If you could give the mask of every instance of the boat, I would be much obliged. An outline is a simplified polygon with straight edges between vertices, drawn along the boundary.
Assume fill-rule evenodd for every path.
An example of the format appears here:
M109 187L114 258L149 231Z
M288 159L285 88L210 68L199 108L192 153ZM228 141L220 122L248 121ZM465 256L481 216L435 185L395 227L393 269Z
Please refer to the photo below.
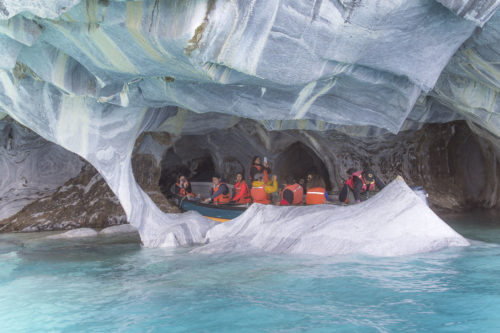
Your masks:
M191 186L192 190L197 196L191 200L175 194L174 188L175 184L171 188L171 192L173 195L174 200L179 208L184 211L195 211L208 218L218 222L225 222L235 218L242 214L251 204L223 204L217 205L209 203L204 203L201 201L209 196L209 190L212 183L210 182L191 182ZM234 185L227 184L231 193Z
M210 182L191 182L192 191L197 195L194 199L187 199L175 194L174 185L171 188L171 192L175 202L180 209L184 211L196 211L205 217L218 222L226 222L239 216L251 205L249 204L223 204L217 205L209 203L202 203L203 199L209 197L209 190L212 183ZM422 186L410 187L428 206L429 204L427 199L428 195ZM331 205L345 205L344 203L336 202L327 202ZM362 200L368 200L370 196L367 192L363 197ZM230 184L225 184L229 187L230 193L232 193L234 186Z

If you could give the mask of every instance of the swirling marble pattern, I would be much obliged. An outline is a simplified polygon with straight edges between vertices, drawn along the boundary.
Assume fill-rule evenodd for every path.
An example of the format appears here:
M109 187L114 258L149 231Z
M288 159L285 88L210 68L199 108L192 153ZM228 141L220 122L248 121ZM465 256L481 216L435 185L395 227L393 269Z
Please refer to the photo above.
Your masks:
M216 113L256 119L266 124L268 129L303 128L318 130L337 127L354 136L372 135L374 126L395 133L419 123L464 118L485 127L494 134L498 131L496 94L499 86L491 73L496 73L497 52L488 46L498 42L497 1L453 1L441 0L389 1L211 0L137 1L59 0L55 1L1 0L0 5L0 36L2 63L0 71L0 110L47 139L81 156L94 165L118 197L131 223L138 228L146 245L181 245L201 242L208 227L201 218L192 216L188 229L179 219L163 214L136 184L131 169L131 156L136 138L146 129L170 128L171 106L200 113ZM454 62L462 63L462 58L472 63L473 71L455 70ZM199 119L202 124L213 117ZM432 108L434 102L445 106Z

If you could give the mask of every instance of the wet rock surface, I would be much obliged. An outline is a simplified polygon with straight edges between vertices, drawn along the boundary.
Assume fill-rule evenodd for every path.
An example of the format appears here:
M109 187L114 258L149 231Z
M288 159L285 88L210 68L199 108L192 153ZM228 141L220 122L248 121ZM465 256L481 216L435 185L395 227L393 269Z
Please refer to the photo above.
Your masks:
M106 183L93 167L87 164L78 176L69 180L51 195L41 198L23 208L20 212L0 222L2 231L35 231L64 230L84 227L89 228L101 228L128 222L117 198L111 191Z

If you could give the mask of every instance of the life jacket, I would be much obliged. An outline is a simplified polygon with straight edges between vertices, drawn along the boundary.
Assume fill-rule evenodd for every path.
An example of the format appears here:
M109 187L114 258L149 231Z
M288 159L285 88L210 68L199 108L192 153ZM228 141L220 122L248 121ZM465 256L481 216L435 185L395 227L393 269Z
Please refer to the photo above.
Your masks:
M257 186L253 186L251 190L251 196L252 198L254 203L269 204L271 203L270 199L270 195L266 193L264 187L265 187L265 183L260 184L262 185Z
M355 177L359 178L362 182L363 184L360 192L370 191L374 189L375 187L375 182L374 178L371 182L367 182L362 175L363 171L358 171L354 173L353 173L350 178L346 181L346 183L353 191L355 186L354 183L354 177Z
M258 173L262 173L263 175L263 179L264 183L267 183L269 180L268 172L266 168L259 164L253 164L252 167L256 168L258 171ZM249 170L249 178L251 182L254 180L251 175ZM251 168L250 169L251 171Z
M326 202L325 192L326 192L325 188L317 187L313 188L311 188L307 190L306 199L306 204L309 205L322 204Z
M215 197L213 201L216 205L221 204L226 204L230 202L231 198L231 196L228 189L228 191L227 194L220 194L216 197ZM224 182L220 182L217 186L214 187L213 192L214 193L216 193L219 189L219 188L222 184L226 184Z
M188 196L193 197L196 195L193 193L188 193L185 188L180 185L180 183L176 183L175 185L179 188L179 192L178 195L182 197Z
M288 189L289 190L293 192L293 200L292 204L294 205L301 204L303 200L303 187L298 184L292 184L294 185L289 185L285 187L281 193L281 200L284 200L283 195L284 191Z
M237 183L234 185L235 191L235 198L238 197L237 203L243 204L250 203L251 203L251 196L247 186L246 182L242 180L242 181ZM241 191L244 191L241 197L239 197Z

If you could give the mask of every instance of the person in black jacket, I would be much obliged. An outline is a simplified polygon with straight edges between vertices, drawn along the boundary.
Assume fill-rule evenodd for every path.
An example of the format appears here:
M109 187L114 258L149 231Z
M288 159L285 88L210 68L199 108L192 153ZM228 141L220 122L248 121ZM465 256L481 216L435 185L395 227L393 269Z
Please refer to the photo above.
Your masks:
M254 179L255 174L260 173L264 175L264 181L266 184L269 180L269 176L271 175L271 170L266 160L265 160L263 164L261 164L261 160L259 156L254 156L252 160L252 164L250 168L249 174L250 178L249 176L250 187Z
M349 178L344 184L343 188L339 194L339 201L346 203L353 203L352 201L359 203L360 201L360 194L374 190L375 188L382 189L385 185L373 172L370 168L366 168L363 170L356 171L354 168L350 168L347 172ZM351 192L354 198L349 199L349 195Z

